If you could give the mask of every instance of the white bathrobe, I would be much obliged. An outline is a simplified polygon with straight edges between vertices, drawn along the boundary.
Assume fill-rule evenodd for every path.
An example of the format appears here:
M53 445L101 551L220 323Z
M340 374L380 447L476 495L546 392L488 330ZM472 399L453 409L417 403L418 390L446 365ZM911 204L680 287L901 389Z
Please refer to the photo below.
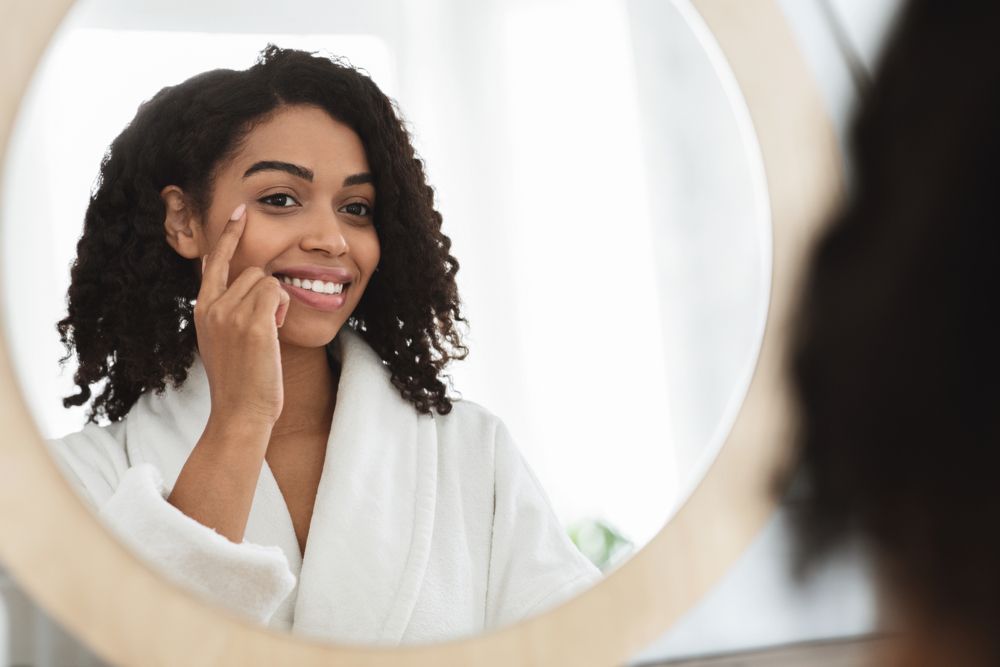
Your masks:
M237 613L304 636L350 643L394 644L441 641L492 629L540 612L596 582L600 573L572 544L501 420L476 403L456 400L449 415L422 415L391 386L389 369L359 334L344 326L330 352L342 362L338 396L304 556L300 552L288 509L266 460L256 487L243 544L235 544L165 502L181 469L204 430L211 406L205 367L197 356L183 387L145 393L122 421L105 427L89 424L80 432L49 442L61 465L104 520L137 553L165 575Z

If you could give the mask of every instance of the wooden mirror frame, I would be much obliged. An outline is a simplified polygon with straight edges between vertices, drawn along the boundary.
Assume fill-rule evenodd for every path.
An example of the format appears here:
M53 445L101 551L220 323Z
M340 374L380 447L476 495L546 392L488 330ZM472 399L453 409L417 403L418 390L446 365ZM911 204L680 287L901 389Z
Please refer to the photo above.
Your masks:
M47 451L19 389L5 337L0 337L0 502L0 559L34 600L102 658L122 665L259 665L290 664L305 667L343 663L362 667L468 665L607 665L624 663L665 631L723 575L768 520L778 501L772 492L773 474L788 460L791 414L784 362L790 312L810 243L842 188L841 161L833 130L813 81L775 0L690 0L721 48L746 102L763 158L773 224L772 283L764 334L755 372L733 428L707 473L675 515L647 545L592 589L546 613L492 633L438 644L389 648L329 644L259 627L208 605L157 575L116 540L71 489ZM0 147L4 156L18 107L38 60L73 0L5 0L0 33ZM11 323L1 319L4 334Z

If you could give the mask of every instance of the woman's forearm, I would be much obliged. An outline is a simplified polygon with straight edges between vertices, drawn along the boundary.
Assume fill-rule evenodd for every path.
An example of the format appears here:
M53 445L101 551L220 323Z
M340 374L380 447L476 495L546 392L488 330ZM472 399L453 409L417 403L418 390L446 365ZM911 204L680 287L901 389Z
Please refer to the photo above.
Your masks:
M270 425L235 419L216 419L210 418L202 435L178 476L168 501L186 515L237 543L242 542L260 472L262 467L271 433Z

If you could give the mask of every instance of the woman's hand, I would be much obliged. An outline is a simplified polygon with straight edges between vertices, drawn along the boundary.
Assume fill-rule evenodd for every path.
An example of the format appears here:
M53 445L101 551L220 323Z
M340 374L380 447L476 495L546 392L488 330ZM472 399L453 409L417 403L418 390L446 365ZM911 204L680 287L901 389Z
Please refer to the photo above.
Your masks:
M246 208L242 204L234 212L213 249L203 260L202 282L194 312L197 341L210 386L211 412L203 434L180 471L168 501L183 513L236 543L242 541L273 426L280 415L283 404L283 379L277 328L284 323L289 298L276 279L257 267L246 268L228 287L229 265L246 225Z
M203 258L202 282L194 310L194 318L199 351L209 380L212 419L226 423L255 424L269 428L278 420L283 406L283 379L277 328L283 325L290 298L276 277L268 276L261 267L248 267L228 286L229 264L245 228L247 215L245 205L241 205L233 212L213 250Z

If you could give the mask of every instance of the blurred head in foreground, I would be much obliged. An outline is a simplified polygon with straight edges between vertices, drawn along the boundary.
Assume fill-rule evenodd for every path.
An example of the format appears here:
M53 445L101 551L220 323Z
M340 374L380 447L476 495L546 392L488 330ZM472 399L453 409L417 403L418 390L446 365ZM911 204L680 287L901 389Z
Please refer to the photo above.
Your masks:
M798 442L805 502L798 526L801 567L806 568L848 541L859 540L872 552L889 605L908 632L906 664L1000 665L1000 372L1000 341L995 310L1000 306L1000 2L910 1L897 23L853 126L850 197L818 245L802 297L793 352L794 377L801 414Z

